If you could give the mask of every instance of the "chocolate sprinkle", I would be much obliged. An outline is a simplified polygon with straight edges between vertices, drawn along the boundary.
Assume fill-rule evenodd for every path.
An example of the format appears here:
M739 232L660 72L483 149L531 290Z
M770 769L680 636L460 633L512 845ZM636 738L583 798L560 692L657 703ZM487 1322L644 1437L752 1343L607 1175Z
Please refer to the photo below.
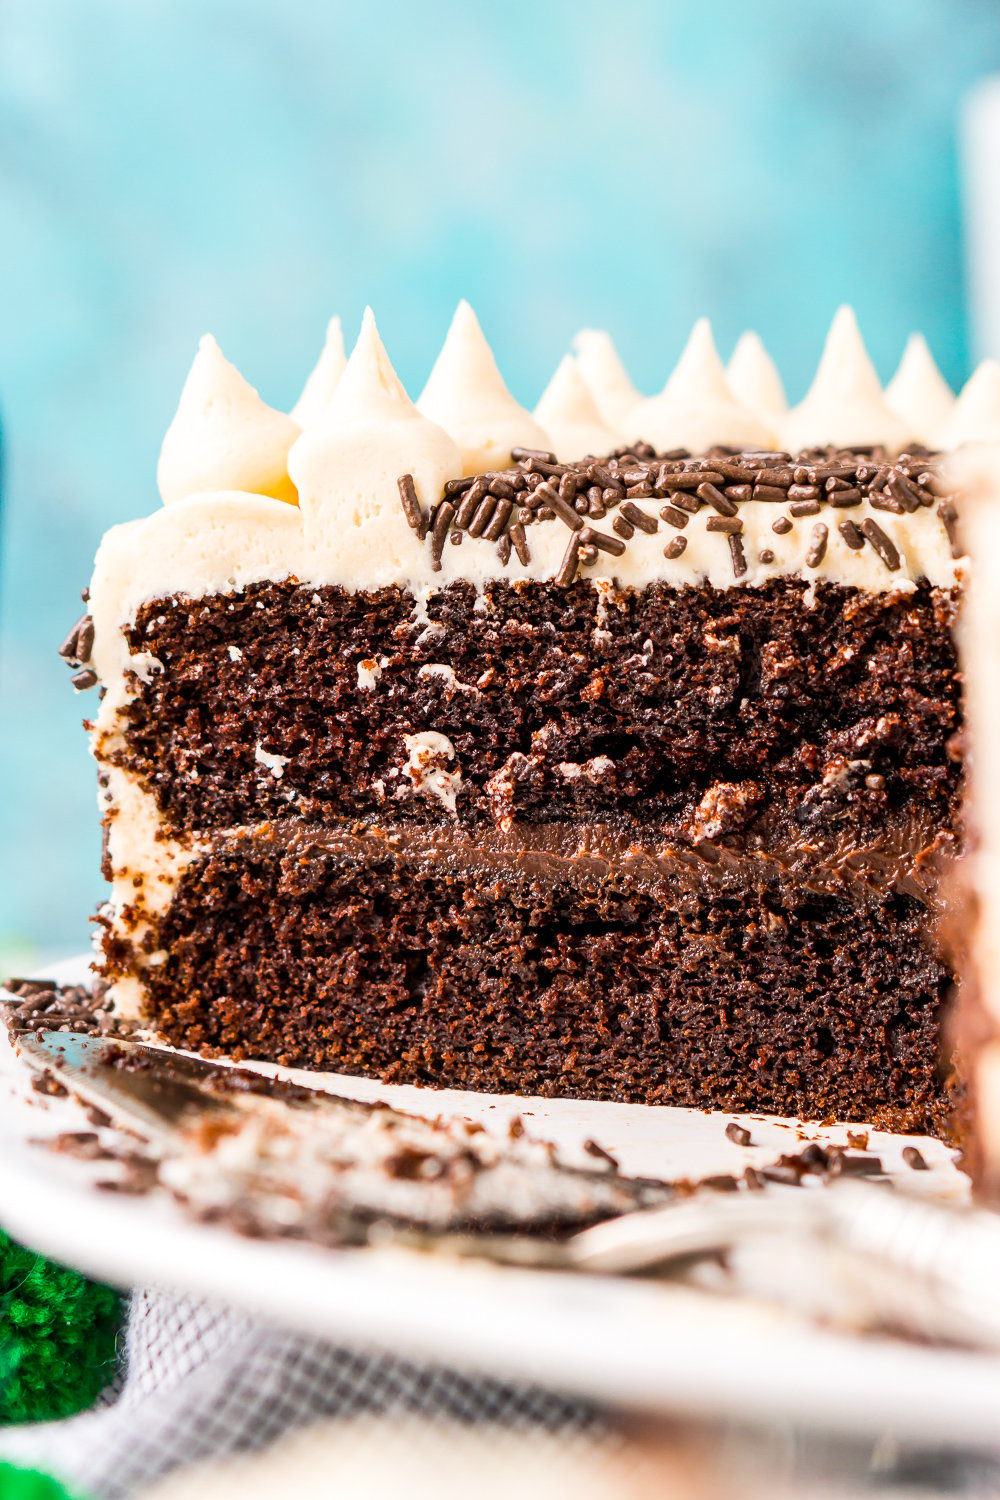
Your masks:
M668 543L663 552L664 557L670 560L675 560L681 556L685 550L687 545L687 538L683 536L676 536Z
M426 535L427 521L419 501L412 475L408 473L400 476L397 482L403 509L408 523L421 540Z
M744 1126L734 1121L730 1121L725 1128L725 1137L734 1144L744 1147L750 1146L752 1142L751 1132Z
M864 536L856 524L850 520L846 520L838 524L838 529L848 547L854 550L860 550L864 544Z
M500 498L497 503L491 519L482 534L487 541L498 541L504 534L508 521L513 510L513 500L506 498Z
M889 570L894 572L900 565L900 557L896 546L877 522L869 517L861 522L860 530L869 541L876 552Z
M735 517L739 511L737 505L712 483L706 482L698 486L696 493L701 499L712 506L724 517Z
M81 667L86 666L90 660L94 639L94 628L93 621L89 614L85 614L76 623L63 643L58 649L58 653L67 663Z
M85 616L76 622L62 644L58 649L58 653L66 662L78 662L77 651L77 643Z
M827 550L828 534L828 527L822 523L817 523L812 530L811 544L805 559L806 565L810 567L817 567L822 561Z
M517 556L523 567L527 567L530 563L530 554L523 525L518 523L510 527L510 538Z
M892 493L906 510L911 513L919 508L921 504L921 498L918 492L898 470L893 470L887 482L889 488Z
M620 513L635 527L648 534L655 534L658 530L658 523L655 517L651 516L629 500L620 506Z
M831 1175L850 1176L877 1176L883 1174L883 1163L877 1155L850 1155L835 1148L830 1153L830 1161L829 1170Z
M98 680L97 674L92 668L85 668L74 675L71 679L71 684L76 691L87 691L96 685Z
M771 523L776 535L788 534L795 518L818 515L826 505L839 510L869 501L873 507L901 515L934 503L934 494L942 498L937 510L955 558L960 557L955 507L932 467L938 459L921 448L889 462L882 448L810 449L798 454L712 450L700 458L681 450L658 456L649 444L636 443L607 455L563 463L543 450L514 449L511 468L447 482L431 519L420 505L411 474L399 476L399 492L408 523L422 536L430 532L431 565L439 572L445 541L455 533L491 542L506 563L515 552L524 567L530 565L524 527L559 520L575 534L579 546L620 555L637 530L653 535L662 521L681 531L704 504L713 508L706 529L737 538L742 530L741 507L758 502L786 503L791 511ZM859 527L850 522L837 524L846 544L856 552L867 539L890 572L902 565L899 551L885 530L870 518ZM82 621L63 645L63 655L83 666L91 643ZM814 527L806 565L815 566L822 560L830 526ZM586 524L609 516L611 535L581 539ZM731 549L737 578L747 571L742 542ZM560 565L559 576L575 577L581 558ZM634 501L665 500L656 517ZM663 555L675 558L684 551L668 543ZM765 547L757 556L770 565L775 555Z
M618 556L622 555L626 549L624 542L603 533L591 531L589 541L601 551Z
M455 507L450 501L442 500L436 510L431 530L432 571L441 571L441 560L448 530L455 515Z
M586 1139L583 1144L583 1150L589 1155L607 1164L612 1170L617 1171L619 1166L617 1159L596 1141L592 1139Z
M730 533L728 539L733 565L735 577L739 578L747 572L747 566L742 537L735 533Z
M673 504L692 514L697 514L701 507L702 501L695 496L671 490L670 498Z
M663 506L660 511L661 518L669 524L678 529L683 529L688 523L690 515L670 504Z
M573 582L577 573L579 562L579 552L580 544L578 536L574 533L571 537L554 580L559 586L567 586Z
M928 1163L919 1149L913 1146L905 1146L902 1151L902 1161L913 1170L924 1171L929 1170Z
M484 534L498 503L492 495L488 494L482 500L477 507L475 513L468 525L468 532L471 537L478 537Z
M95 629L93 620L89 614L84 616L81 622L76 644L76 658L82 667L90 662L95 635Z
M582 519L575 509L559 492L550 480L536 490L535 495L543 498L543 503L557 515L568 526L575 531L581 530L584 524Z
M511 457L517 463L539 461L554 465L556 461L555 454L547 451L516 447L511 450Z
M904 507L894 495L887 491L877 492L873 491L869 496L869 501L873 508L898 515L904 513Z

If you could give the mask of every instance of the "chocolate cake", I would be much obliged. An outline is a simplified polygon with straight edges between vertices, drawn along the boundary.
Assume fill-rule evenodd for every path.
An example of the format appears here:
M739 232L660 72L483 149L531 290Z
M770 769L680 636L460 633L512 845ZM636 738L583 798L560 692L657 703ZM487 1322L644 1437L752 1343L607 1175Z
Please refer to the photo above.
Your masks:
M925 347L909 351L890 406L846 309L837 316L811 392L790 412L759 340L743 340L728 379L703 322L659 397L639 399L605 335L584 333L531 416L508 393L470 308L462 304L419 403L409 401L368 316L346 364L336 326L293 419L269 408L205 339L160 456L161 511L108 533L97 557L88 616L65 647L81 687L100 682L102 701L91 730L106 834L100 972L114 1004L180 1047L423 1084L863 1120L918 1130L940 1128L951 1106L941 1018L953 977L936 937L944 873L955 850L962 788L960 695L952 634L963 575L953 504L935 449L971 435L967 398L945 400Z

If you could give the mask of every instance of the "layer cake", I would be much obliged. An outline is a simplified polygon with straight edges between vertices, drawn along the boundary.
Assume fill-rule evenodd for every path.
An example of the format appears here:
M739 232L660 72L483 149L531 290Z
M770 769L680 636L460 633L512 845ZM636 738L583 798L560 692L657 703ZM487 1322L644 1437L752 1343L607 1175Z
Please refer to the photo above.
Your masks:
M291 417L268 408L208 339L203 341L160 457L161 510L104 537L90 590L89 615L63 650L103 693L91 730L106 835L99 971L116 1007L183 1047L426 1084L875 1121L905 1129L943 1129L953 1091L941 1020L954 978L936 936L945 873L957 847L962 784L960 694L953 631L964 574L954 503L936 451L988 435L1000 409L973 380L956 404L918 340L884 393L847 309L838 313L810 393L790 412L762 346L749 336L725 372L702 322L659 397L638 396L605 335L582 334L532 415L510 396L471 310L462 304L420 400L413 405L393 371L369 313L347 362L336 330Z

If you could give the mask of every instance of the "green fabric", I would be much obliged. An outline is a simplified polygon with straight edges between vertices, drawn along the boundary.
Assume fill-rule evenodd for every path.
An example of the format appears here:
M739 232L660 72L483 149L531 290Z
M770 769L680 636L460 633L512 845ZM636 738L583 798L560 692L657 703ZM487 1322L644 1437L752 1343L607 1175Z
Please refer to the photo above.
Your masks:
M37 1471L19 1469L4 1463L0 1463L0 1500L83 1500L80 1496L72 1494L50 1477Z
M88 1407L114 1376L117 1338L123 1317L120 1295L13 1243L0 1229L0 1424L62 1419ZM0 1484L0 1500L6 1500L7 1492ZM34 1492L17 1490L10 1493L20 1495Z

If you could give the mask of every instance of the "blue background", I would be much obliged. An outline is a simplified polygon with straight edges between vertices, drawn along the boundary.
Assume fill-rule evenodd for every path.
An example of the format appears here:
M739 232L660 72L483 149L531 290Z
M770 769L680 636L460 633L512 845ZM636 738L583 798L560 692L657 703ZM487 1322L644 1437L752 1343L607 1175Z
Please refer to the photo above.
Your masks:
M156 506L155 457L199 335L209 329L269 402L290 405L317 353L327 316L339 310L352 338L365 302L374 304L389 350L412 392L420 387L459 295L473 301L514 392L531 405L576 328L608 326L640 385L659 386L695 317L708 312L724 354L744 326L757 327L777 357L793 397L802 393L836 304L852 300L881 374L890 375L910 328L920 326L953 383L968 373L955 132L959 103L973 80L1000 67L1000 9L984 0L644 0L586 6L575 0L330 4L242 0L7 0L0 11L0 396L7 450L0 564L0 963L81 949L100 889L93 775L78 725L89 699L75 699L54 649L73 620L101 530Z

